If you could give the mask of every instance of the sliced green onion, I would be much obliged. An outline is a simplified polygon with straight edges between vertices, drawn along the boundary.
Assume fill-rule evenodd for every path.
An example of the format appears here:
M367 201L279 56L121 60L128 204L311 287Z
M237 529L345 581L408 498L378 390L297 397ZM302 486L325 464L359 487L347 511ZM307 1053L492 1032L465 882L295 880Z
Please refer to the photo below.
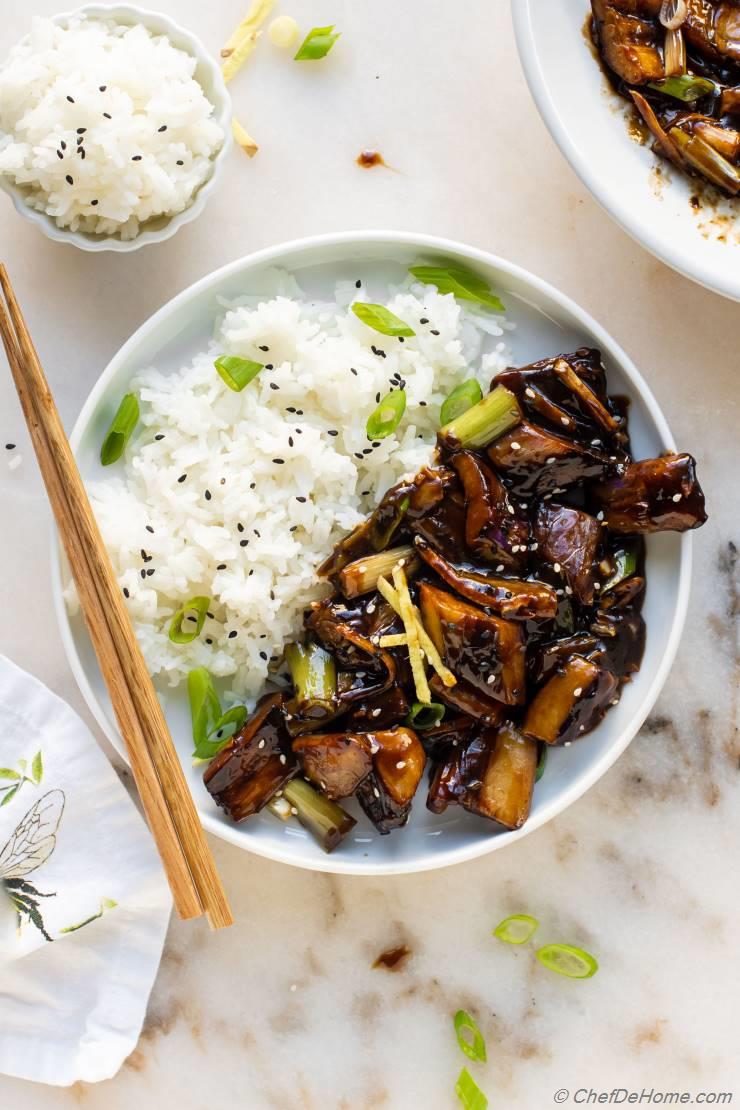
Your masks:
M522 914L512 915L501 921L493 931L494 936L506 943L516 945L526 944L534 934L539 926L539 921L530 915Z
M169 638L171 642L178 644L187 644L195 640L200 634L203 628L211 598L203 596L199 596L189 599L174 615L169 626ZM183 626L187 620L188 628ZM197 614L194 618L193 614Z
M513 393L500 384L479 402L445 425L439 430L438 437L442 444L450 449L484 447L504 434L521 421L521 412L516 398Z
M454 1017L454 1025L459 1047L470 1059L484 1063L488 1061L484 1039L475 1021L470 1014L463 1010L458 1010Z
M361 321L374 330L384 335L395 337L413 337L415 333L412 328L383 305L360 302L354 302L351 307L353 312Z
M210 761L242 726L247 715L245 706L234 706L222 715L220 702L208 669L200 667L188 673L187 685L192 724L194 747L193 757L199 761Z
M658 81L648 83L649 88L684 102L694 101L717 90L714 82L706 78L685 74L678 76L670 76Z
M740 190L740 174L736 167L698 134L689 136L677 126L670 131L670 137L677 146L684 159L703 176L713 184L736 196Z
M310 30L295 56L293 60L320 60L328 54L336 40L340 37L341 32L333 33L334 25L323 27L315 27Z
M614 571L602 588L601 593L602 595L616 586L626 579L635 574L637 563L636 551L633 548L629 549L622 549L616 552L614 556L615 567Z
M314 837L325 852L330 853L356 824L355 820L337 804L315 790L305 780L297 778L290 781L283 789L283 795L297 811L298 820Z
M543 775L546 767L548 756L548 745L544 743L540 743L540 749L539 751L535 777L535 783L539 782Z
M290 670L297 702L302 710L318 705L331 706L337 687L336 665L334 656L314 642L310 642L306 645L296 643L290 644L285 648L285 659Z
M458 299L476 302L500 312L505 311L504 305L498 297L491 292L489 284L475 273L463 267L437 267L420 265L409 268L410 274L422 283L435 285L441 294L453 293Z
M406 395L403 389L393 391L385 396L367 420L366 431L369 440L380 440L385 438L395 431L402 419L406 408Z
M482 390L477 380L469 379L454 388L442 405L440 412L440 422L442 426L448 424L482 400Z
M221 356L215 360L214 365L219 375L227 386L235 392L241 392L257 375L265 364L235 356Z
M138 424L140 413L138 399L135 394L127 394L121 402L103 442L100 455L101 462L104 466L108 466L120 459L130 438Z
M549 944L537 950L536 957L545 967L559 974L570 978L583 979L589 978L596 974L599 966L595 958L584 950L577 947L565 944Z
M349 599L368 593L375 589L379 578L383 577L390 578L392 570L402 559L407 577L419 566L414 547L409 546L399 546L376 554L359 558L345 566L339 574L339 579L343 595Z
M455 1088L457 1096L465 1110L487 1110L488 1105L488 1101L486 1097L474 1081L467 1068L463 1068L460 1073Z
M406 719L406 724L413 728L424 730L436 727L442 720L445 714L445 706L439 703L433 702L426 704L419 702L414 702L410 711Z

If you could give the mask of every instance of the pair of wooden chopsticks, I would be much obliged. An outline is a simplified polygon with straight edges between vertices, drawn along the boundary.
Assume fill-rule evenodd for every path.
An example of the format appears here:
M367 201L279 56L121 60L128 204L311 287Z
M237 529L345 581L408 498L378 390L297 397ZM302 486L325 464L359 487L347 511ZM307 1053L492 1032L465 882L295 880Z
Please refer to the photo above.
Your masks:
M147 819L164 865L178 913L184 919L206 915L213 929L233 924L233 918L168 729L157 695L142 655L52 395L4 266L0 263L0 332L54 515L80 599L82 610L124 740Z

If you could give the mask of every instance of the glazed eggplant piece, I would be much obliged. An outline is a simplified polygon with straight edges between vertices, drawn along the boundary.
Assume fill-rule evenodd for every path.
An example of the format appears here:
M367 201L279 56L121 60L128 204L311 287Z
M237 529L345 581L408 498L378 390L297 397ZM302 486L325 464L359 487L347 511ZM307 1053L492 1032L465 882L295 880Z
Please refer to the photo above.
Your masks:
M423 621L429 635L446 664L456 676L486 696L510 705L524 704L526 692L525 667L525 640L521 625L489 614L425 582L420 585L420 599Z
M709 0L690 0L686 19L682 29L689 46L707 59L721 65L728 61L740 63L740 10L735 3L724 0L720 2L709 2Z
M453 748L464 746L470 741L473 729L478 730L477 722L467 715L457 715L453 717L447 717L439 724L431 728L420 731L418 737L426 753L432 760L437 761L447 756Z
M519 732L513 724L507 721L496 731L490 744L480 786L467 788L460 803L471 812L495 821L511 830L520 828L526 821L530 811L538 760L538 745L535 741Z
M517 513L500 478L471 451L460 451L453 455L451 462L462 483L466 499L465 542L472 552L489 561L519 573L525 566L529 535L529 523L525 517Z
M234 821L238 822L261 810L270 800L298 771L284 715L284 695L276 694L265 697L251 716L208 766L204 774L204 783L214 800Z
M487 454L489 459L503 476L510 490L521 497L544 496L591 479L604 477L611 468L609 456L601 450L555 434L540 426L524 421L489 447Z
M398 675L396 680L390 689L379 694L363 697L353 702L352 707L343 719L343 724L352 730L361 732L386 729L405 720L411 708L411 704Z
M662 0L592 0L595 29L602 54L607 65L625 82L632 85L642 85L661 79L666 76L661 51L661 35L657 18Z
M645 534L661 531L687 531L701 526L707 520L703 493L697 479L695 460L690 454L664 456L630 464L621 475L594 487L593 494L602 507L605 525L613 532L623 534Z
M473 734L466 744L460 745L451 751L447 755L433 770L426 804L431 813L442 814L450 804L460 804L466 793L479 787L482 782L491 746L491 740L495 733L490 729L484 729Z
M413 536L420 536L447 558L454 560L465 546L466 511L464 494L461 483L455 477L455 483L450 483L443 500L426 514L411 522L409 527Z
M293 750L307 779L315 785L332 801L351 796L372 770L372 747L367 735L351 733L314 733L293 741Z
M550 620L556 615L558 603L555 590L543 582L499 577L449 562L436 552L424 541L417 537L416 548L423 561L451 588L461 596L508 620Z
M438 702L446 705L470 717L480 724L495 725L499 723L504 713L504 707L502 703L483 693L470 684L459 678L454 687L446 687L438 675L433 675L429 682L430 689L434 697Z
M407 822L411 809L412 800L421 780L426 762L425 752L416 734L410 728L397 728L390 730L368 734L367 739L373 751L373 769L357 790L358 801L379 832L384 835Z
M537 692L527 708L521 730L528 736L551 745L568 743L594 728L601 720L618 687L617 679L611 671L594 661L574 654L564 661Z
M591 605L594 595L595 571L602 542L603 530L601 523L587 512L552 502L541 502L537 508L534 524L534 535L539 547L540 557L553 565L556 574L562 573L569 588L580 604Z

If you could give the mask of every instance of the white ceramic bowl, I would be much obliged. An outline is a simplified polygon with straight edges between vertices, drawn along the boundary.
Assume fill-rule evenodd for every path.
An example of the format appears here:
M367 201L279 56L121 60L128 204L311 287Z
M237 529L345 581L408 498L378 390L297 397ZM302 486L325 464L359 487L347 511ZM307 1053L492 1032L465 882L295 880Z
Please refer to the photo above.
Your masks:
M637 457L650 457L675 447L668 426L651 392L625 353L593 319L559 291L513 264L476 249L440 239L413 234L366 232L317 237L261 251L207 276L168 303L135 333L103 372L81 412L71 438L84 480L102 478L98 452L109 421L137 369L154 364L167 373L205 347L221 310L217 299L264 292L264 271L277 265L294 273L308 296L331 297L336 280L362 278L363 286L380 297L387 282L399 280L416 260L452 259L474 268L499 292L517 329L510 337L516 364L586 345L600 347L608 370L610 389L631 399L631 435ZM674 658L686 614L691 562L691 535L662 534L648 539L646 604L647 644L642 668L598 728L580 743L551 750L545 775L536 787L531 817L522 830L507 832L454 806L440 817L426 811L424 787L419 789L409 826L381 838L357 807L358 827L333 854L327 857L301 828L282 823L265 811L240 825L232 824L212 802L191 762L192 738L186 692L164 695L165 711L206 829L227 841L273 859L323 871L365 874L412 872L466 860L511 843L542 825L577 799L599 779L630 742L656 700ZM55 548L53 573L56 608L67 655L85 699L104 732L122 755L123 749L106 692L81 617L69 618L63 603L59 551Z
M52 21L63 26L74 16L82 15L111 19L125 25L143 24L151 33L167 35L173 45L197 59L197 66L194 75L214 109L214 119L221 125L225 137L223 145L213 158L210 175L197 191L191 204L182 212L171 217L149 221L135 239L127 240L61 229L50 216L27 206L22 188L14 184L4 175L0 175L0 188L9 195L18 213L33 223L48 237L56 242L69 243L88 252L110 251L125 253L171 238L179 228L192 221L201 213L221 174L226 157L232 145L232 106L219 65L195 36L166 16L127 4L87 4L74 11L55 16Z
M689 201L699 190L699 183L690 180L630 137L625 115L626 104L611 88L584 34L584 24L591 10L589 0L510 0L520 58L532 94L545 123L567 160L597 201L636 240L669 266L708 288L733 299L740 299L740 208L737 201L725 201L714 207L705 200L695 209Z

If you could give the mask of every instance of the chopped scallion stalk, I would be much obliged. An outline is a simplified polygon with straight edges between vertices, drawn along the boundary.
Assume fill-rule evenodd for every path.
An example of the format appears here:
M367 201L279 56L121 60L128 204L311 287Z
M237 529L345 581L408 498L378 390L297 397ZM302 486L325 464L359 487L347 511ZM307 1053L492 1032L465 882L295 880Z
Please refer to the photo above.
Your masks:
M482 400L482 391L477 379L469 379L454 388L442 405L440 412L440 422L443 426L448 424Z
M614 558L615 569L611 576L603 585L601 591L602 596L621 582L635 574L637 563L636 553L633 547L632 548L621 549L615 553Z
M548 745L544 743L540 743L540 747L534 782L538 783L543 776L546 766L548 757Z
M210 597L198 596L188 600L174 615L171 621L169 629L169 638L171 642L178 644L186 644L195 640L200 634L203 628L211 599Z
M385 438L395 431L402 419L406 408L406 395L404 389L398 389L384 396L378 406L367 420L366 433L370 440L380 440Z
M664 66L667 77L676 77L686 73L686 52L685 41L682 29L667 29L664 44Z
M649 88L684 102L692 102L716 90L716 84L709 79L688 74L677 76L670 76L658 81L648 83Z
M338 805L315 790L304 779L292 779L283 789L283 796L297 811L298 820L314 837L325 852L329 853L338 845L346 834L355 826L356 821Z
M389 576L396 565L403 560L407 575L419 565L412 546L401 546L355 560L342 569L339 575L339 579L344 596L350 599L368 593L375 589L379 578Z
M677 126L670 131L670 136L687 162L703 176L713 184L733 195L740 193L740 174L735 166L725 158L698 134L689 136Z
M342 32L333 33L334 25L324 27L315 27L310 30L295 56L293 60L320 60L327 55Z
M265 364L235 356L221 356L215 360L214 365L219 375L228 387L235 392L241 392L257 375Z
M297 643L289 644L285 650L285 658L291 673L296 699L302 711L315 706L330 707L337 690L336 666L334 656L313 641L305 645Z
M235 706L222 716L220 702L211 676L206 668L200 667L189 672L187 681L194 745L194 757L199 761L209 761L222 749L229 739L242 725L246 716L246 709L242 706Z
M406 720L406 724L413 728L420 730L424 730L436 727L442 720L445 714L445 706L439 703L433 702L426 704L419 702L414 702Z
M488 1061L484 1039L477 1024L470 1014L463 1010L458 1010L454 1017L454 1025L460 1049L472 1060L484 1063Z
M108 466L120 459L130 438L134 431L139 420L139 408L138 399L135 394L127 394L121 402L103 442L100 455L101 462L104 466Z
M524 914L517 914L503 919L493 931L494 936L506 943L516 945L521 945L527 943L537 930L539 923L534 917Z
M422 266L410 267L409 271L412 276L422 283L435 285L441 294L453 293L458 299L479 303L500 312L505 311L504 305L498 297L490 291L490 287L487 281L468 269L458 266L444 267Z
M487 1110L488 1102L486 1097L474 1081L467 1068L462 1068L455 1087L458 1098L465 1110Z
M599 966L595 958L583 949L568 944L548 944L537 950L536 957L544 966L558 974L571 978L582 979L589 978L596 974Z
M479 402L441 428L437 436L443 445L451 449L468 448L474 449L486 446L520 422L521 412L516 398L513 393L503 386L499 385Z
M354 302L351 307L354 314L365 324L381 334L392 337L413 337L415 333L412 328L383 305L360 302Z

